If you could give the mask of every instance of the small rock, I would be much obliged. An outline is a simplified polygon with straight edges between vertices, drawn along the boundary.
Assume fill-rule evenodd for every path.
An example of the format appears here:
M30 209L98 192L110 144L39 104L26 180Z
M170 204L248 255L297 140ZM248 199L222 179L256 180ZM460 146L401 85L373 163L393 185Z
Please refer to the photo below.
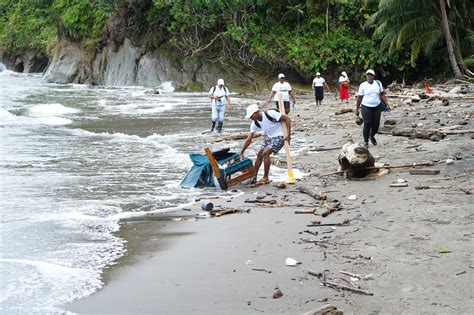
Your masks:
M386 121L385 119L384 126L391 125L396 125L397 122L393 119L387 119Z
M283 294L281 290L278 287L274 289L272 297L274 298L272 299L277 299L283 296Z
M449 100L445 99L443 99L442 102L442 106L448 106L449 104Z
M349 198L347 199L352 200L357 200L357 196L354 194L347 197Z
M277 183L276 186L277 188L281 189L285 189L287 186L285 182L283 181L281 181Z
M454 160L449 158L449 159L446 160L446 164L449 165L453 164L454 162Z
M468 121L464 119L462 119L458 121L457 120L456 124L461 125L467 125L468 123Z

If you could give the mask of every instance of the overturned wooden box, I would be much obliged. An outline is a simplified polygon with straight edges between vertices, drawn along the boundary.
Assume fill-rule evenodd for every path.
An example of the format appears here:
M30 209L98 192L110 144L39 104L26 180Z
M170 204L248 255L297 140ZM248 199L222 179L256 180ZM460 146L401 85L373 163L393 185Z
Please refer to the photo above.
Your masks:
M218 181L220 187L224 190L245 180L255 176L255 171L252 160L248 158L244 158L240 159L240 156L234 161L224 166L219 167L218 163L215 156L216 152L213 153L209 148L205 148L205 152L211 166L214 175Z

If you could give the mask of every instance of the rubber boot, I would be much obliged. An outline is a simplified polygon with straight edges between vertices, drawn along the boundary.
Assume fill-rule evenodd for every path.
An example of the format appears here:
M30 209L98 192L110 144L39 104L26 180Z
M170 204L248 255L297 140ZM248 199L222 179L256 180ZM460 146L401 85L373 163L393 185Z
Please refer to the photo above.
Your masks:
M217 122L213 121L212 122L211 132L213 132L215 127L216 123Z
M219 133L223 132L222 131L223 122L218 122L218 126L217 131Z

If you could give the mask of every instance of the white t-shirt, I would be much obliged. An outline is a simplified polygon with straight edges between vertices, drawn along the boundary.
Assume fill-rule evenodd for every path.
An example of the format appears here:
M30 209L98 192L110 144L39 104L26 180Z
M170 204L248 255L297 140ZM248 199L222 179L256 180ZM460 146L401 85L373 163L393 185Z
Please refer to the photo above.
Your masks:
M341 83L348 80L348 78L344 76L340 76L339 79L339 83Z
M227 88L227 87L220 88L217 84L214 91L214 87L211 88L209 92L209 94L218 98L217 103L217 105L225 105L226 103L226 97L229 96L229 92ZM212 104L216 104L216 100L212 99Z
M361 104L367 107L375 107L379 105L381 101L380 100L380 95L383 90L383 88L381 84L380 85L374 80L372 84L371 84L366 81L364 82L359 86L358 93L359 96L363 96L362 102Z
M315 77L313 81L313 86L317 87L321 87L325 81L325 79L321 77Z
M277 93L274 97L274 101L279 101L278 92L279 94L279 92L283 94L283 100L285 101L289 101L289 91L291 91L292 90L291 85L287 82L282 82L284 83L278 82L274 84L272 88L272 91Z
M265 112L262 112L262 121L259 121L260 127L259 127L252 121L250 128L250 132L256 132L262 130L268 137L272 138L274 137L283 136L283 132L280 120L281 118L281 114L275 110L267 110L267 114L276 120L275 122L271 121L266 117Z

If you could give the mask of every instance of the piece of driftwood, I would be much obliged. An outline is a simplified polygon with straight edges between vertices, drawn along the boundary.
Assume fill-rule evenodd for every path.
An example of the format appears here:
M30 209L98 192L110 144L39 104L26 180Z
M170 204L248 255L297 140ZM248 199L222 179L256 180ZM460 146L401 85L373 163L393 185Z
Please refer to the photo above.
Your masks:
M387 165L377 166L367 167L364 169L370 170L379 169L383 169L402 168L406 168L420 166L433 166L435 162L431 161L426 161L428 162L414 163L395 165ZM321 176L327 176L332 175L341 174L345 172L344 170L340 171L337 171L320 175Z
M317 215L316 211L318 210L316 209L312 210L295 210L294 213L297 214L312 214Z
M445 177L441 178L434 178L419 180L417 181L424 182L429 182L434 181L432 182L445 181L453 180L455 179L464 177L473 175L469 173L465 173L467 174L463 174L454 176Z
M335 115L339 115L351 112L353 112L353 109L351 108L346 107L342 107L342 108L337 109L335 113Z
M329 304L327 305L326 305L317 309L312 310L303 314L304 315L342 315L345 313L341 310L339 310L334 306Z
M318 272L311 269L307 269L307 273L310 275L315 276L319 278L320 278L324 275L320 272Z
M310 195L312 197L317 200L325 200L327 199L327 195L323 192L316 192L308 186L301 184L298 186L298 190L302 193Z
M409 172L410 175L436 175L440 174L440 170L434 169L410 169Z
M422 186L415 186L416 191L417 190L421 190L436 189L448 189L451 187L447 186L435 186L426 185Z
M428 130L412 128L402 128L398 129L393 129L391 132L392 136L398 136L423 139L428 139L434 141L438 141L444 138L445 138L446 134L442 132L435 130Z
M209 212L211 216L218 217L229 214L238 213L250 213L250 209L242 210L244 209L230 208L224 208L217 210L218 211L214 210Z
M247 199L246 198L245 203L259 203L272 204L272 205L277 203L277 201L275 200L269 200L255 199L251 200L253 199Z
M346 223L326 223L324 224L309 224L305 226L310 227L316 227L320 226L318 227L331 226L350 226L350 224Z
M322 281L321 284L325 286L333 287L339 289L350 291L366 295L373 295L373 293L360 289L332 282L328 281Z

